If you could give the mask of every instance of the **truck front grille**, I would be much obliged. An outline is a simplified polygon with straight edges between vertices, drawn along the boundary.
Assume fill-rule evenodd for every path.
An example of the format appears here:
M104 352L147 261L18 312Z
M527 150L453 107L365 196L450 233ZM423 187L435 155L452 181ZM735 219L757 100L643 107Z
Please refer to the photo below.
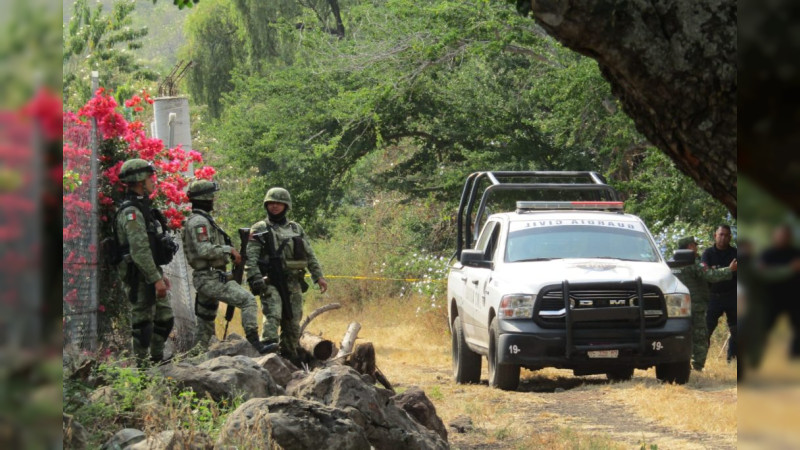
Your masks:
M635 289L621 289L610 286L606 289L601 286L594 286L590 289L577 287L570 287L569 297L571 309L609 308L639 306L637 294ZM540 325L547 326L564 327L566 313L561 284L544 287L537 298L534 310L534 318ZM666 320L666 311L664 298L660 290L656 286L642 285L646 323L649 327L659 325ZM638 323L627 321L598 321L578 324L577 328L596 327L638 327Z

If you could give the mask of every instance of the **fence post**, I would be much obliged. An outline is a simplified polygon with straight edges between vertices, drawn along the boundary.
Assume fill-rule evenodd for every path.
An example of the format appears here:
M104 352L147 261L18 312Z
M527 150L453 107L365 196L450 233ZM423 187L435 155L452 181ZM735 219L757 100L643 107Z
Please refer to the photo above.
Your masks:
M96 118L92 118L91 125L91 148L90 171L90 194L91 213L89 218L90 224L89 260L90 282L89 323L89 337L88 348L92 351L96 350L98 327L97 323L98 297L99 254L98 224L99 216L98 193L98 179L99 175L98 164L99 158L98 149L97 122ZM99 89L99 71L91 71L92 96Z

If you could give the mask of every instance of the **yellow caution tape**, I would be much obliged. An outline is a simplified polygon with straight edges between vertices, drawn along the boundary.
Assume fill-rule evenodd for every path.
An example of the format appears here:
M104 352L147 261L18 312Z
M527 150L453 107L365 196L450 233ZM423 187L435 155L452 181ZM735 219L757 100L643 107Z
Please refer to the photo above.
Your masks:
M327 275L323 278L330 279L345 279L360 280L383 281L393 281L416 282L445 282L448 280L438 279L432 279L410 278L393 278L379 277L357 276L328 275ZM306 274L305 277L309 278L310 274Z

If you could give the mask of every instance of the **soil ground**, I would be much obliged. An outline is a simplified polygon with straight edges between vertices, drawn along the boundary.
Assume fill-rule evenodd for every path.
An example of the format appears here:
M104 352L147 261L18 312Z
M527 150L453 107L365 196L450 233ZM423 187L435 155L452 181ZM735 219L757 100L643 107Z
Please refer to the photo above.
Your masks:
M520 388L512 393L489 388L485 357L481 384L460 386L452 381L449 331L442 315L411 314L409 306L377 305L358 312L342 310L327 313L314 320L308 329L338 343L351 320L361 322L360 342L371 341L375 346L378 366L400 392L412 385L420 386L433 402L446 425L461 415L469 417L475 428L463 434L449 428L449 440L453 449L597 448L698 449L731 449L737 447L737 396L735 364L727 364L722 347L727 330L715 335L706 369L702 372L693 372L690 382L683 386L665 385L655 380L654 370L636 370L632 381L611 383L601 375L576 377L568 370L545 369L534 372L523 370Z

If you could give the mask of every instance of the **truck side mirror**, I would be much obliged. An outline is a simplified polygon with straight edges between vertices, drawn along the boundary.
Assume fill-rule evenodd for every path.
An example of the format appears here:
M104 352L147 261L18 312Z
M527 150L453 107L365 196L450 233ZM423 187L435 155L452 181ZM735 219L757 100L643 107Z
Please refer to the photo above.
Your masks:
M486 259L483 251L471 249L472 250L462 250L460 258L461 265L468 266L488 268L492 267L491 261Z
M695 260L695 251L688 249L677 249L674 253L671 259L667 261L667 265L671 268L677 268L686 266L694 264Z

